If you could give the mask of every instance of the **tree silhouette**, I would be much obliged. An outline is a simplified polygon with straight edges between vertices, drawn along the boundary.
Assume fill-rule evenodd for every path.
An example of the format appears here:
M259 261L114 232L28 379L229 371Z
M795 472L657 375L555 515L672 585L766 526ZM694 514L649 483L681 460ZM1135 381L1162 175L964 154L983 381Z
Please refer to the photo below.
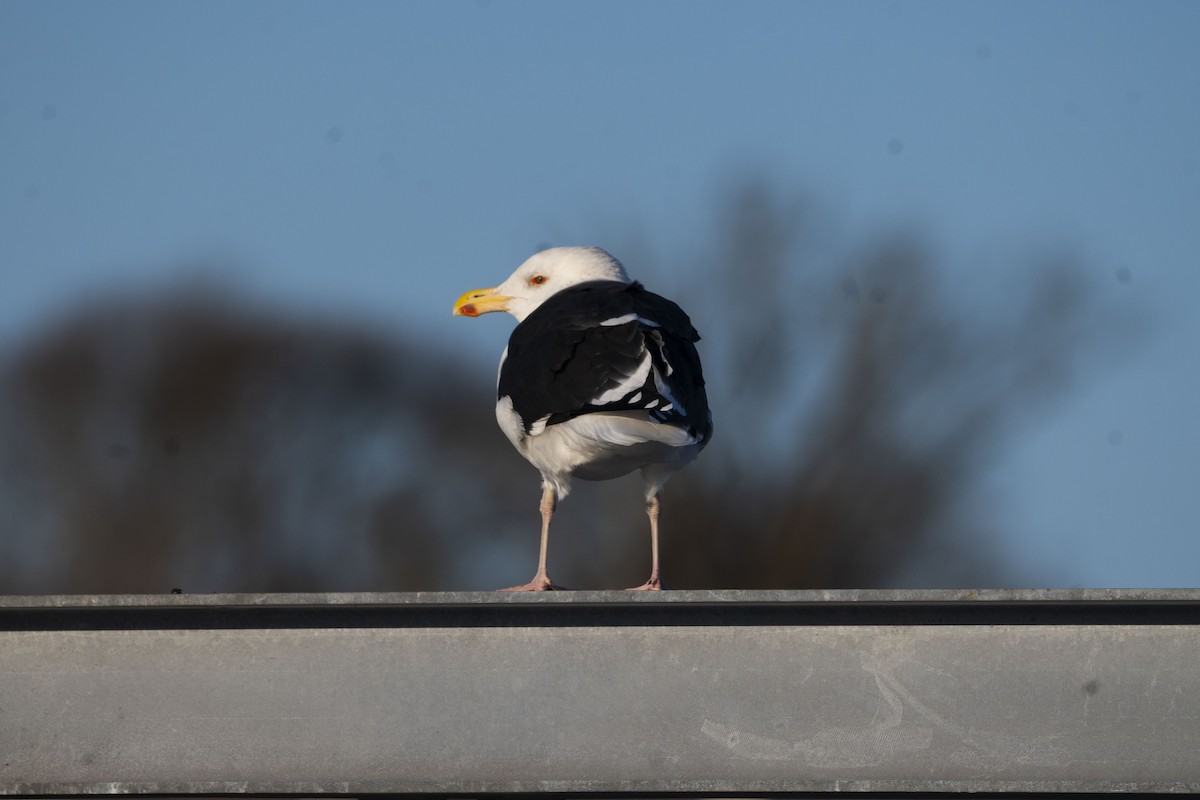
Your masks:
M529 571L536 551L538 478L495 428L491 379L461 368L455 355L343 323L321 324L242 304L220 294L182 290L160 296L108 301L81 310L25 346L5 367L0 412L0 592L103 592L458 589L505 586ZM699 329L717 435L700 460L668 485L664 502L664 575L674 587L818 587L890 585L919 559L940 582L1000 580L993 561L946 537L950 527L986 528L960 501L1017 425L1066 389L1072 361L1087 347L1090 304L1068 266L1046 266L1014 312L993 323L949 302L928 249L909 236L884 239L855 256L832 257L814 242L807 205L750 179L727 194L705 256L689 257L691 286L717 287L705 293L679 290L627 256L627 266L655 290L680 299ZM579 487L560 509L550 547L555 574L570 586L612 588L638 582L648 560L648 536L635 482Z

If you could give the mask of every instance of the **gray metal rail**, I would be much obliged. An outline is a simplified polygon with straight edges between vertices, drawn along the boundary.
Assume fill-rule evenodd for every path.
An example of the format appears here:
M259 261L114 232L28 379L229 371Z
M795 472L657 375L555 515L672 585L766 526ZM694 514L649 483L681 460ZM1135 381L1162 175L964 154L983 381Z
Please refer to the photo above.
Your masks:
M798 591L571 592L531 595L476 593L0 597L0 793L38 796L140 794L441 795L530 794L760 795L773 793L1200 792L1200 590Z

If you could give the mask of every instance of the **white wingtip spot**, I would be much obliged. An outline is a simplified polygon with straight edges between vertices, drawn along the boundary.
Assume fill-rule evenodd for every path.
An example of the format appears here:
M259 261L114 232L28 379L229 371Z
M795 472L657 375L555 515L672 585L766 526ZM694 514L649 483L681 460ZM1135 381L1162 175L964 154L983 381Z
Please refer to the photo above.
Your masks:
M608 319L600 322L599 325L605 327L610 327L622 325L633 321L637 319L637 315L632 312L621 316Z

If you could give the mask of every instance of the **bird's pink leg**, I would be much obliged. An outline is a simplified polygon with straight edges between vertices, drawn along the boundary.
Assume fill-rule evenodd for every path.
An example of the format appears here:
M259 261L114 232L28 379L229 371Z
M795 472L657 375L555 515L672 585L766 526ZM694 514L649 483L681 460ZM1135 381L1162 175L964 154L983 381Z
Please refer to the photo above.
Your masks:
M652 567L650 576L646 583L640 586L630 588L635 591L658 591L665 588L660 578L659 561L658 526L660 506L659 492L647 499L646 508L650 523L651 531L652 557Z
M547 570L547 555L549 530L550 524L556 504L556 495L554 489L549 484L545 484L540 506L542 518L542 525L539 562L537 572L532 580L526 584L503 589L499 591L511 592L560 590L564 588L553 584L548 577Z

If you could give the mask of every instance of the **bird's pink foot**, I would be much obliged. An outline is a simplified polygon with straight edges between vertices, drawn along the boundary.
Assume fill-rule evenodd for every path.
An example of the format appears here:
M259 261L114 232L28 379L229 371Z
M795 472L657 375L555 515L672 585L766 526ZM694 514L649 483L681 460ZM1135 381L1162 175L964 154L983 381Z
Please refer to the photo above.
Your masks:
M666 587L658 577L653 577L641 586L631 587L626 591L663 591Z
M554 584L549 580L548 576L542 575L537 575L529 582L525 584L497 590L503 592L523 592L546 591L556 591L566 589L564 587Z

